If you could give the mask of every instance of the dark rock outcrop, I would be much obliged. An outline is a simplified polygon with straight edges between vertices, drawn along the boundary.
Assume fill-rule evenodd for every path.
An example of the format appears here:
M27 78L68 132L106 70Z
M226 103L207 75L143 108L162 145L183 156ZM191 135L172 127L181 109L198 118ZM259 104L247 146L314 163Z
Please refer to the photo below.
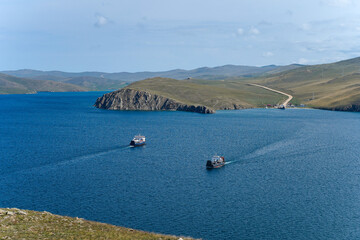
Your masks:
M350 104L352 105L347 105L340 107L336 107L331 110L342 111L356 112L360 112L360 104Z
M141 91L128 88L124 88L116 91L105 94L101 97L98 98L94 105L95 107L104 109L115 110L143 110L147 111L168 110L184 111L202 113L214 113L215 111L205 106L188 105L166 97L150 93L145 91Z

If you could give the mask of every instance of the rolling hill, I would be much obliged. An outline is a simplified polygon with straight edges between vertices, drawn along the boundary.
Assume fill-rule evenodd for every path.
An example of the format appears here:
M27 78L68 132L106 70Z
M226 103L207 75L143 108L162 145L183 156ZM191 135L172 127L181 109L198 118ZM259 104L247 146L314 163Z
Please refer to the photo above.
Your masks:
M125 88L145 93L144 98L151 98L151 94L155 94L157 98L161 98L171 99L175 101L174 105L158 108L159 103L163 104L165 100L159 101L153 106L149 108L145 105L149 102L144 101L138 106L128 106L121 108L124 101L119 102L120 106L113 105L109 108L116 109L141 109L145 110L170 108L175 109L185 109L178 104L186 104L189 106L201 106L215 110L220 109L233 109L257 107L262 107L267 104L276 104L284 100L284 96L269 91L258 87L247 85L250 83L255 83L285 92L294 96L294 98L291 102L297 104L303 104L315 108L334 110L351 111L360 111L360 57L348 60L327 64L308 66L299 66L296 68L278 72L274 70L270 73L256 77L240 78L229 78L221 80L191 79L179 81L167 78L153 78L133 83ZM122 92L117 93L124 99L131 99L134 103L140 99L134 99L135 93L131 91L131 98ZM102 98L103 103L107 102ZM108 107L105 103L104 108ZM117 97L113 95L110 97Z
M152 78L133 83L122 89L114 92L105 94L96 101L95 106L99 108L115 110L177 110L204 113L212 113L216 110L250 108L264 106L265 102L275 104L283 100L285 96L240 82L229 82L209 80L178 80L167 78Z
M272 65L260 67L250 66L228 65L210 68L208 67L204 67L191 70L175 69L175 70L156 72L137 72L133 73L127 72L110 73L100 72L86 72L74 73L58 71L42 71L26 69L11 71L2 71L2 73L19 77L46 80L63 81L67 79L81 77L91 77L115 80L128 82L132 82L155 77L171 78L180 80L190 78L197 78L213 80L214 79L221 79L240 76L247 77L257 76L269 73L280 72L301 67L301 65L295 64L291 64L293 65L281 66Z
M268 92L264 89L258 89L253 86L248 86L247 83L256 83L289 93L294 96L293 103L302 104L316 108L335 110L360 111L360 57L333 63L307 66L297 65L278 66L272 65L261 67L227 65L213 68L201 68L190 70L173 70L164 72L114 73L89 72L77 73L69 73L57 71L43 71L29 70L7 71L5 72L21 77L12 77L4 74L0 74L0 93L26 93L40 91L81 91L118 89L124 87L126 82L135 82L127 87L140 91L147 91L186 104L206 106L212 109L234 109L234 104L243 107L261 107L267 104L275 104L282 100L283 96ZM22 77L37 78L36 80L26 79ZM148 77L152 78L142 81L137 81ZM179 82L173 79L187 79Z
M83 87L91 91L102 91L113 90L121 88L125 86L126 86L126 82L110 79L97 77L81 76L79 77L74 77L65 79L60 82L65 83L67 83Z
M360 58L356 58L329 64L306 66L272 75L249 79L250 81L254 82L287 92L295 96L298 101L311 107L324 109L354 111L360 111Z
M71 92L87 91L88 89L75 85L68 83L64 83L52 81L44 80L37 80L15 77L0 73L0 94L17 94L30 93L34 93L42 91L53 92L68 92L73 91Z
M270 92L266 90L257 88L253 86L250 86L244 82L203 80L192 79L183 81L166 78L154 78L136 82L125 87L131 89L148 91L159 95L178 100L187 104L204 105L214 109L226 109L235 104L243 106L246 108L253 107L263 107L267 103L276 104L284 99L284 96Z
M228 65L210 68L206 67L189 70L176 69L174 70L159 72L138 72L134 73L124 72L115 73L95 72L82 72L76 73L57 71L43 71L26 69L11 71L2 71L3 74L9 75L24 79L52 81L71 84L81 87L81 89L88 91L102 91L119 89L125 86L129 83L149 78L159 77L179 79L180 80L190 78L197 78L213 80L227 79L237 77L243 77L260 76L268 73L279 72L300 67L301 65L292 64L294 65L282 66L271 65L262 67ZM36 81L27 81L26 87L7 83L2 92L5 93L17 93L32 92L32 88L36 89L39 85ZM52 83L55 89L51 89L51 84L47 83L44 84L48 86L46 91L56 91L60 85L55 86L56 84ZM35 86L30 86L32 82ZM24 89L30 89L30 91L26 90Z

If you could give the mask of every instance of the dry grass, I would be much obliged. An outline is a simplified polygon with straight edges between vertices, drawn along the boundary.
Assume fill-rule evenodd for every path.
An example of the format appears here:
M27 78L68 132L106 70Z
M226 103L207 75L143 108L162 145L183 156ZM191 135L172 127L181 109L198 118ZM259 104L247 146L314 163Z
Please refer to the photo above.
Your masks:
M360 76L359 72L360 66L360 58L356 58L336 63L303 67L293 70L265 77L257 78L250 80L285 92L287 92L295 96L300 102L312 107L318 108L333 109L341 110L353 105L360 105Z
M183 103L193 105L203 105L215 109L215 110L220 109L232 108L234 105L238 105L244 108L261 107L267 104L275 104L283 100L283 96L266 90L251 86L248 86L246 83L233 81L196 80L187 81L183 80L177 80L166 78L153 78L133 83L126 88L144 91L170 98Z
M8 209L0 208L0 239L115 239L130 240L134 239L143 240L178 240L180 237L150 233L112 225L89 221L79 218L74 218L56 215L46 212L40 212L15 209ZM182 239L192 239L190 238L186 238L182 237Z

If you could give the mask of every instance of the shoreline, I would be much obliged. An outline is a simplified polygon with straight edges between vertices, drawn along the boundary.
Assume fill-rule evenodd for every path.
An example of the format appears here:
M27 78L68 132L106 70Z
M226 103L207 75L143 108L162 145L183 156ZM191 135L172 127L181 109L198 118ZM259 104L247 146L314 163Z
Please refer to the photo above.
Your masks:
M92 93L90 92L96 93L94 92L108 93L112 91L113 90L108 90L106 91L79 91L73 92L69 91L61 92L45 91L30 93L0 93L0 96L25 95L34 95L44 93ZM360 112L360 108L359 107L359 111L345 110L343 110L335 108L317 107L312 107L306 106L308 107L303 107L287 108L290 109L310 109L323 110L330 111L349 112ZM218 109L215 111L220 111L237 110L256 109L262 109L260 108L266 109L266 107L250 107L248 108L244 107L246 108L236 109ZM112 110L115 111L178 111L176 110ZM250 83L249 83L249 85L255 85ZM108 109L102 109L105 110L110 110ZM287 95L289 94L284 94ZM268 108L271 109L273 108Z

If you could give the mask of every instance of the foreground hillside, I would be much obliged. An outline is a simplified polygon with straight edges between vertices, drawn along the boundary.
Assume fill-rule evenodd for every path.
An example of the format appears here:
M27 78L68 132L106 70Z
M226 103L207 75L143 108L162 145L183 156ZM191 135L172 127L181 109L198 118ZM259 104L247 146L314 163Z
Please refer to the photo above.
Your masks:
M34 93L42 91L55 92L73 92L86 91L87 89L79 86L67 83L56 82L54 81L36 80L16 77L0 73L0 94L17 94L30 93Z
M302 103L315 108L334 110L355 111L360 111L360 58L356 58L352 59L329 64L307 66L265 77L258 78L251 80L258 83L287 92L293 95Z
M180 239L179 237L150 233L112 225L89 221L79 218L74 218L56 215L46 212L40 212L25 210L0 208L0 239L120 239L127 240L134 239L145 240L152 239L157 240L161 239L176 240ZM184 239L191 239L189 238L181 238Z
M152 78L130 84L123 89L110 93L106 94L95 102L95 107L114 110L176 110L197 112L204 113L212 113L216 110L231 109L240 109L257 107L262 106L266 103L276 104L284 98L282 95L270 92L266 90L251 86L244 83L226 84L221 81L192 80L190 81L170 79L168 78Z

